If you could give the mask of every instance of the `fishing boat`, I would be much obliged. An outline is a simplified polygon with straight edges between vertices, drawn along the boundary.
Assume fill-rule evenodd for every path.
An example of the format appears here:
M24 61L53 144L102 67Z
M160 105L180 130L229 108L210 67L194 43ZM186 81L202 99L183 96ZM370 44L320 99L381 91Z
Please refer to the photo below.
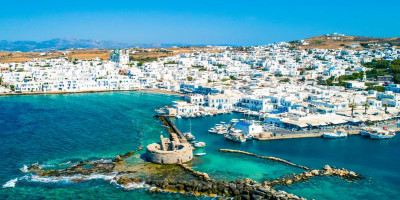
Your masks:
M206 145L206 143L202 142L198 142L194 143L194 146L198 148L205 147Z
M369 136L370 134L370 133L374 130L368 127L363 127L362 129L361 127L360 135L365 136Z
M174 116L178 119L181 119L181 116L179 115Z
M383 129L376 129L369 134L370 136L370 138L375 139L388 139L392 138L396 135L394 131L393 130L389 130L385 128L387 127L383 127Z
M195 156L205 156L207 154L205 153L196 153Z
M342 138L347 137L348 134L342 130L336 130L333 132L328 132L323 134L323 137L326 138L332 138L330 139L338 138Z
M227 140L230 140L235 142L239 142L241 143L246 142L246 138L243 135L241 130L236 130L232 128L229 133L224 135Z
M239 135L237 135L225 134L225 138L228 140L236 142L242 143L246 142L246 140L243 136Z

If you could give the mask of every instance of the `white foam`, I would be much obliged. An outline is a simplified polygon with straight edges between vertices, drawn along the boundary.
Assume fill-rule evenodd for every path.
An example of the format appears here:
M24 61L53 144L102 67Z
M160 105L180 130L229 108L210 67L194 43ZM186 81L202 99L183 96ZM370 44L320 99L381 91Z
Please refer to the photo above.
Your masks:
M16 184L18 181L18 179L16 178L14 179L13 179L5 183L2 187L3 188L14 188Z
M122 188L127 189L143 189L145 184L144 180L143 182L137 183L133 183L133 182L126 185L120 185Z
M28 171L28 169L27 165L24 165L20 170L25 173L29 172Z
M117 174L105 175L101 174L83 175L78 174L78 175L69 176L61 177L45 177L34 175L26 176L22 177L22 179L33 182L52 183L60 182L69 183L73 182L75 180L80 180L85 181L99 179L101 179L112 182L111 181L115 176Z

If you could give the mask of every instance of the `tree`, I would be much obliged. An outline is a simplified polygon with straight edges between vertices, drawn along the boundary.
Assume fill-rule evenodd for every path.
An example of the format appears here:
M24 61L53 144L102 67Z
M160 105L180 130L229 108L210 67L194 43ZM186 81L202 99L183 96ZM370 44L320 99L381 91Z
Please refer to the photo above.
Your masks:
M0 85L2 85L2 77L0 77Z
M364 115L366 115L367 114L367 110L370 105L366 103L364 105L363 103L364 110L365 108Z
M383 105L385 109L385 113L387 114L388 113L387 108L388 108L388 104L383 104Z
M232 80L235 80L235 76L231 75L228 77Z
M349 108L351 108L351 115L353 119L354 117L354 109L356 108L356 104L354 102L349 104Z
M192 81L193 79L193 77L189 76L187 78L188 81Z
M14 85L10 85L10 89L11 91L15 91L15 86Z

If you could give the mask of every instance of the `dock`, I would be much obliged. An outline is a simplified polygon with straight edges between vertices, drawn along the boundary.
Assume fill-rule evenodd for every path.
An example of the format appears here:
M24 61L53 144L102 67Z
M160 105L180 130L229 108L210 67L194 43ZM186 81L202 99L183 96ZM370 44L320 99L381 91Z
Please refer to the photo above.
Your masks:
M289 139L308 138L322 137L323 133L324 132L314 133L310 132L307 132L303 133L292 133L280 134L275 133L275 135L270 137L266 137L254 138L256 140L261 140L259 141L268 140L272 140ZM348 135L359 135L361 131L357 130L347 130Z

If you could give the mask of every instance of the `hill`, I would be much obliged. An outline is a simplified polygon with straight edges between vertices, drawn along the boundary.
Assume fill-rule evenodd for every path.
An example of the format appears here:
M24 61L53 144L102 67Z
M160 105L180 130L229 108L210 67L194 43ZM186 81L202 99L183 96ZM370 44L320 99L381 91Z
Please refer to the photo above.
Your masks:
M295 46L299 46L302 49L316 48L325 49L352 48L352 49L373 48L382 48L388 46L395 46L400 47L400 37L385 38L379 37L372 37L354 36L332 35L326 35L322 36L318 36L310 38L304 40L310 44L308 45L302 45L298 42L294 41L290 42ZM357 44L361 46L353 45L351 44Z

